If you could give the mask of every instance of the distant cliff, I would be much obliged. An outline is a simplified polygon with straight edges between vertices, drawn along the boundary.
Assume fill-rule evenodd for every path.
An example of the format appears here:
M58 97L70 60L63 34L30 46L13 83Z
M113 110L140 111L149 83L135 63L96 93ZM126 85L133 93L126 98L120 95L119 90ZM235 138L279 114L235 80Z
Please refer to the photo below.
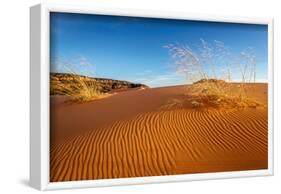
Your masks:
M118 90L136 88L149 88L146 85L138 83L134 83L126 81L117 80L102 78L95 78L84 76L71 74L63 73L51 73L50 76L50 94L53 95L62 95L67 94L67 90L64 91L64 88L73 88L73 90L75 90L80 87L84 87L81 85L87 85L87 87L93 87L101 93L107 93L116 90Z

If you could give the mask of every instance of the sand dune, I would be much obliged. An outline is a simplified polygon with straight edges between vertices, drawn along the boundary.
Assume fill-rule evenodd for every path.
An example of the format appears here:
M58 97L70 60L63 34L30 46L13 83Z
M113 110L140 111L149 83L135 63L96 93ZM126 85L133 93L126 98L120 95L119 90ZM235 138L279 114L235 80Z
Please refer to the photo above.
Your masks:
M267 169L267 141L268 117L266 108L257 109L225 110L201 110L181 108L165 109L161 108L171 99L177 98L182 92L183 86L124 92L103 100L82 104L68 106L58 103L59 99L52 99L51 125L51 146L50 177L51 181L64 181L132 177L166 175L193 173L262 169ZM250 95L264 94L256 98L266 103L267 88L265 84L249 86Z

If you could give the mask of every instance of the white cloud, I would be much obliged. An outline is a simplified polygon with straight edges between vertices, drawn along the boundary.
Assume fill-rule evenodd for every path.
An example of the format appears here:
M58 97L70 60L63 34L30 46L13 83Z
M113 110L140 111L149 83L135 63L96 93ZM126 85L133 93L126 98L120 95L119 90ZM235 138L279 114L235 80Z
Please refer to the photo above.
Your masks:
M186 82L186 81L182 75L172 72L173 73L168 73L157 75L148 75L144 77L136 78L131 81L135 82L140 83L150 86L148 87L158 87L169 86L185 84Z

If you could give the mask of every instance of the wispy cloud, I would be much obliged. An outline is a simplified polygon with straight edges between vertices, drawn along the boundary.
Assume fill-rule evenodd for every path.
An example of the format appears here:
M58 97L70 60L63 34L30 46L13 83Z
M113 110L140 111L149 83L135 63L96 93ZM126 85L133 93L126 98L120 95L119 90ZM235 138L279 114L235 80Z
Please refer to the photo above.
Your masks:
M148 74L141 77L136 78L131 81L135 82L140 83L150 86L148 87L160 87L167 86L180 85L185 83L185 79L184 76L174 72L167 72L167 73L155 75L156 74Z

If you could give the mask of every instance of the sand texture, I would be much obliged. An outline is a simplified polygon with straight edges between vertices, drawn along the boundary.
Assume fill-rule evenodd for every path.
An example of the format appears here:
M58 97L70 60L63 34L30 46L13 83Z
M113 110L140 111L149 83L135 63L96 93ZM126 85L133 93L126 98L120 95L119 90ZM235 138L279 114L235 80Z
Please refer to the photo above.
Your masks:
M184 86L179 86L139 90L124 91L103 99L77 104L64 104L61 96L51 96L50 177L51 182L133 177L168 175L194 173L250 170L259 169L267 169L267 143L268 133L267 84L248 84L246 89L249 95L266 106L259 108L227 109L195 109L170 103L180 101L184 90Z

